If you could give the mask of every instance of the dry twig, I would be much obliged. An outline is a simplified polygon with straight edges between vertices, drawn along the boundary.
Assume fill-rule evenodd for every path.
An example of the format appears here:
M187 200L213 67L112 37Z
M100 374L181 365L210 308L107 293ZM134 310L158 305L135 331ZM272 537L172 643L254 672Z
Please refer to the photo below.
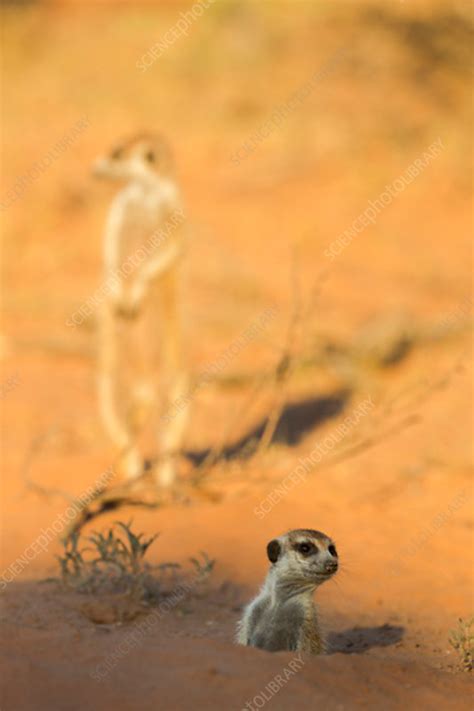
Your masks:
M292 288L293 294L292 309L287 330L287 335L281 356L275 369L273 380L273 387L276 394L274 404L268 418L257 449L257 455L263 455L271 443L287 400L287 386L294 367L295 353L298 341L298 330L301 324L301 316L302 312L300 299L298 263L296 249L294 248L292 264Z

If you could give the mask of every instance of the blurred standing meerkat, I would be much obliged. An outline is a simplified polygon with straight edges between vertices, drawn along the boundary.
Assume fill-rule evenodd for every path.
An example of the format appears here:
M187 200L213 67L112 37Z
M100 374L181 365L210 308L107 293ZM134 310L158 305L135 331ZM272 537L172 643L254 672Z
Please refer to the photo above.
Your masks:
M325 643L319 624L317 610L313 600L313 594L316 588L335 574L338 568L338 555L333 541L323 533L310 529L297 529L289 532L269 542L267 546L267 555L272 565L260 593L255 598L245 609L237 630L237 642L243 645L256 647L270 651L290 650L319 654L325 652Z
M176 461L182 442L188 412L185 408L165 424L159 416L160 406L166 411L174 401L187 392L187 376L183 359L180 287L185 221L180 194L173 175L172 159L167 143L158 135L142 133L115 146L111 152L97 160L94 167L94 175L124 184L109 209L104 238L104 281L106 296L101 306L99 320L99 360L98 389L100 413L107 432L119 451L118 470L128 478L135 478L143 472L144 460L140 453L140 437L148 427L152 427L158 450L158 462L155 474L158 483L165 486L172 483L175 476Z

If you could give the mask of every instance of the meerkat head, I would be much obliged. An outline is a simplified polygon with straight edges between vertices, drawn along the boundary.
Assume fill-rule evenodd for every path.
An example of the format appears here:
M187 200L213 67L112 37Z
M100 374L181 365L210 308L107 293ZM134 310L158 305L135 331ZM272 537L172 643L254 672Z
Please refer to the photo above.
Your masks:
M169 177L172 172L172 159L170 150L166 141L160 136L156 134L144 134L134 136L114 145L110 151L95 162L93 172L98 177L121 181L146 181L154 177Z
M338 554L334 542L322 532L310 529L297 529L289 532L269 542L267 546L267 555L280 580L286 585L297 586L318 586L335 574L338 568Z

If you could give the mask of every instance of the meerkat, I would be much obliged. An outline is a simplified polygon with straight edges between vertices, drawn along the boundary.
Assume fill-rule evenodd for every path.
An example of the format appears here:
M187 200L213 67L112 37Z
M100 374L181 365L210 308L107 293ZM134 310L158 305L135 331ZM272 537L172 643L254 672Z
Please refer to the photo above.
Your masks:
M267 546L267 553L271 566L261 591L245 609L237 630L237 644L256 647L269 651L289 650L320 654L325 652L325 641L319 625L317 609L313 601L313 594L316 588L334 575L338 568L338 555L333 541L323 533L309 529L297 529L289 532L269 542Z
M159 484L166 486L173 482L187 418L187 408L182 408L177 415L165 424L159 416L159 407L168 410L172 403L187 392L188 376L184 365L180 290L181 286L185 220L180 193L173 172L172 156L165 140L161 136L141 133L114 146L110 152L96 161L93 172L98 177L118 182L122 186L109 208L103 243L104 278L104 296L99 315L99 357L98 380L99 407L105 429L118 450L118 469L127 479L141 476L145 462L140 452L140 438L148 427L152 429L158 454L155 478Z

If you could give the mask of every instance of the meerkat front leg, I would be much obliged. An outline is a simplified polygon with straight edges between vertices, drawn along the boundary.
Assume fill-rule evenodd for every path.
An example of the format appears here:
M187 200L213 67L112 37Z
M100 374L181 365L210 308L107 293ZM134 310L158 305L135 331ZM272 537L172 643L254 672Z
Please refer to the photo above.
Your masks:
M126 292L122 291L120 298L118 309L119 314L129 318L135 318L141 311L152 282L158 279L168 270L172 268L180 254L180 248L176 245L171 245L161 254L152 259L141 268L133 278L132 284L128 286Z

